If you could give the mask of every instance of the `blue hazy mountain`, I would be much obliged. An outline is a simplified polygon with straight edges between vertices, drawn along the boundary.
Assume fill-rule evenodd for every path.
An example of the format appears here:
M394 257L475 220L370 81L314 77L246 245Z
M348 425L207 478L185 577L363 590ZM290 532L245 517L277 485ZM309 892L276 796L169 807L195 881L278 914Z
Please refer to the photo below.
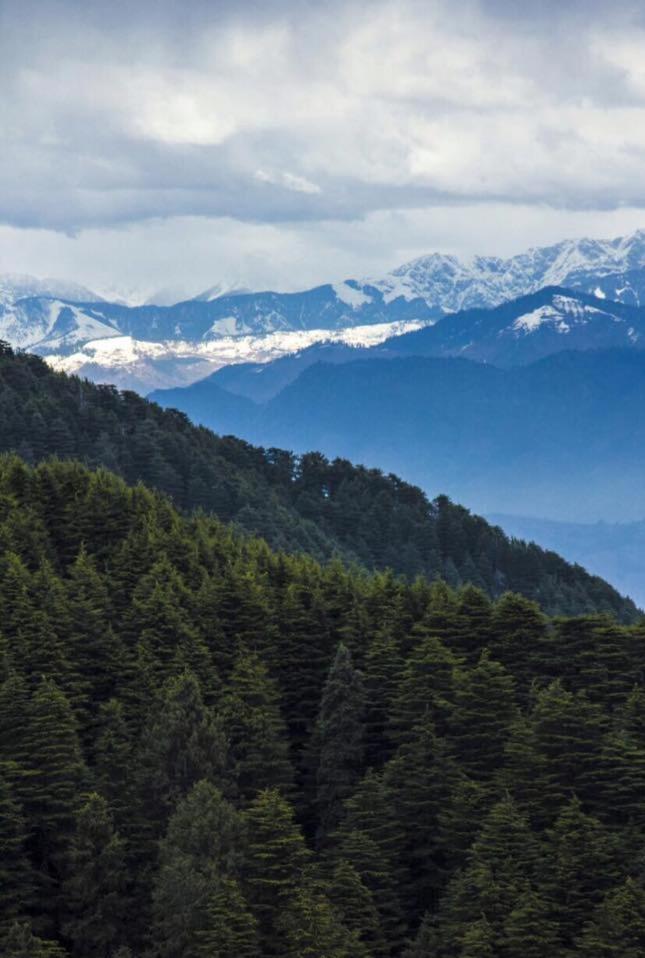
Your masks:
M219 390L211 396L206 382L197 403L192 398L194 388L161 391L151 396L163 405L185 410L194 420L221 432L231 432L266 446L272 445L304 451L312 448L397 472L432 493L441 489L483 513L509 512L579 520L634 520L645 516L645 352L634 350L563 351L526 366L505 369L464 359L440 357L375 358L338 364L320 363L310 366L271 400L250 410L240 395L224 409Z
M638 349L645 347L645 309L614 302L557 287L549 287L491 309L473 309L445 316L431 326L390 338L380 345L369 348L352 347L341 344L318 344L268 363L243 363L222 368L208 378L215 385L258 402L265 402L276 395L310 366L320 362L338 364L365 359L385 359L409 356L435 356L467 358L503 367L526 364L560 351L621 348ZM200 386L200 396L207 402L207 392Z

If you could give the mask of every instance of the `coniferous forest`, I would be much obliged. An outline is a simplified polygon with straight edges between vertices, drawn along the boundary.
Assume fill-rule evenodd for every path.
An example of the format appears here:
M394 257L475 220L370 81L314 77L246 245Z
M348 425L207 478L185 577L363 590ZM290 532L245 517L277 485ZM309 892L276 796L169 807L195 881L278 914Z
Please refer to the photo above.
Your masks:
M33 468L9 454L0 460L0 845L2 954L8 958L259 958L265 956L336 958L555 958L642 955L645 944L645 692L643 624L621 625L604 614L551 619L523 595L508 593L493 601L471 584L453 590L441 581L414 580L280 552L205 515L181 516L162 494L73 462L51 462Z

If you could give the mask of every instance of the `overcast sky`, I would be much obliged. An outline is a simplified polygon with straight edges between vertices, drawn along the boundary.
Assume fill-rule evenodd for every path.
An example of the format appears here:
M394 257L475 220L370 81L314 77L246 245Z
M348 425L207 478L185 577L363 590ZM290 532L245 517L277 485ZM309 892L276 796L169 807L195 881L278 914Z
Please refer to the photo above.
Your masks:
M100 290L151 291L162 286L188 293L221 281L261 288L300 288L330 279L379 274L402 261L428 251L505 254L573 235L614 236L645 225L645 16L634 2L485 0L324 2L253 0L0 0L0 272L17 271L75 279Z

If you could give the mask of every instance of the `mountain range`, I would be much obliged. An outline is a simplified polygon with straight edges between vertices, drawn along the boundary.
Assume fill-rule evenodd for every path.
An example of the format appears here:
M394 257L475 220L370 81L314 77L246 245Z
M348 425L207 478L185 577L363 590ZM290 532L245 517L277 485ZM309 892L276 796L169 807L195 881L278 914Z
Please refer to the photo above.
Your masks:
M579 521L640 519L645 513L645 488L642 482L645 453L645 352L636 349L561 351L527 365L505 369L461 358L438 356L380 356L378 347L373 358L340 363L318 362L306 368L264 403L255 403L222 387L226 371L189 388L155 392L150 397L163 405L182 409L196 422L255 441L302 451L313 448L399 472L432 494L444 489L478 511L532 514Z
M552 338L561 344L567 331L576 348L587 348L587 333L595 327L576 315L584 294L595 299L583 303L587 319L591 308L616 317L615 303L637 308L645 301L645 231L612 240L570 240L507 258L477 256L468 261L436 253L408 262L380 278L351 279L298 292L245 291L218 284L194 298L166 306L150 304L135 306L105 301L87 289L59 281L10 276L0 277L0 336L15 347L30 349L59 364L59 368L144 391L160 386L186 384L229 362L266 360L268 337L296 332L312 334L314 343L341 329L363 330L354 340L360 345L368 339L370 326L409 323L431 325L442 319L442 336L448 329L444 319L458 312L460 329L453 325L453 352L497 362L496 350L489 347L489 356L475 355L465 337L466 326L478 321L471 311L491 308L554 286L576 291L576 301L568 310L565 304L550 314L527 315L523 331L530 332L537 323L550 329ZM225 360L218 351L217 344L225 340L229 343ZM620 333L604 345L619 345ZM625 321L623 334L632 326Z

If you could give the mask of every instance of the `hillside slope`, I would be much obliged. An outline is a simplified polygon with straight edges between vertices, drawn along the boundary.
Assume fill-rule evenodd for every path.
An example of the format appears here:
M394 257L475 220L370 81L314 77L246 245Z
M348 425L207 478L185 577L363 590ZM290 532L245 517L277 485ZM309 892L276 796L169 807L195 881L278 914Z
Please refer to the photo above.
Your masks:
M273 547L292 552L304 551L321 560L336 555L372 569L390 568L407 576L444 577L454 585L470 580L494 596L509 588L539 600L545 609L558 614L606 609L629 621L636 616L635 606L602 581L536 547L511 541L498 530L442 496L431 503L419 489L394 477L338 459L330 462L318 453L297 457L275 448L259 449L232 437L221 438L190 423L184 414L161 408L136 396L52 372L41 359L4 349L0 358L0 451L16 451L29 463L54 455L110 468L132 484L140 480L170 495L182 510L204 509L250 533L262 535Z
M226 428L247 438L302 451L310 446L402 474L433 495L447 488L453 496L483 514L499 512L540 515L575 521L638 521L645 513L645 492L642 481L645 459L645 354L642 350L563 351L526 366L506 369L456 358L412 357L312 365L257 411L254 424L240 418L227 419ZM205 425L214 425L220 415L217 405L204 401L199 409L191 407L191 415ZM156 400L183 409L191 389L154 393Z

